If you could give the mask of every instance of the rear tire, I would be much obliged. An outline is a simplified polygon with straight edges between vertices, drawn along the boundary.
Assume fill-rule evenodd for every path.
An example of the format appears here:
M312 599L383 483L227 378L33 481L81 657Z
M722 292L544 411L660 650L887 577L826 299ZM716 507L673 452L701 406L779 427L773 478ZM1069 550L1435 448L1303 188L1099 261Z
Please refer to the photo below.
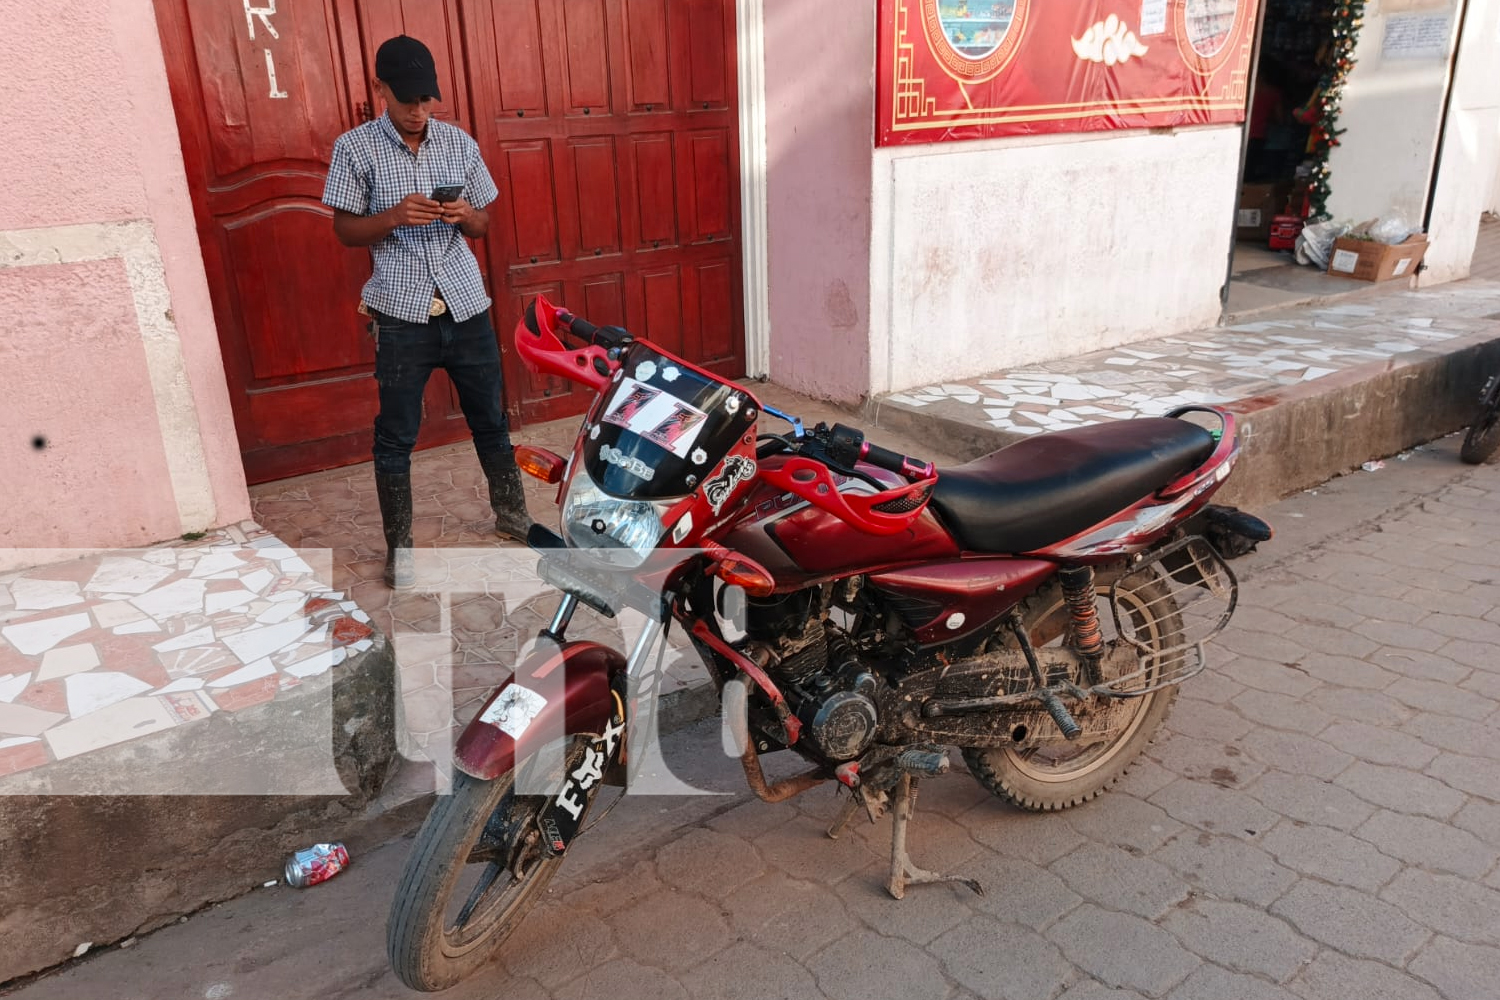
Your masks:
M1475 417L1467 432L1460 451L1461 460L1470 464L1481 464L1493 455L1500 446L1500 401L1482 407Z
M1027 811L1056 811L1078 805L1094 798L1120 778L1155 736L1175 701L1177 687L1169 686L1134 699L1135 711L1121 733L1093 744L1048 745L1019 751L1008 748L965 748L961 751L972 774L991 794ZM1137 639L1158 644L1163 636L1180 635L1183 628L1179 610L1168 586L1159 578L1123 596ZM1068 612L1059 597L1025 616L1024 623L1032 644L1041 645L1060 637L1066 639ZM1167 656L1156 668L1163 673L1174 670L1182 653ZM1101 625L1108 625L1111 620L1107 607L1101 611Z
M574 735L560 757L556 743L522 760L513 770L489 782L455 771L451 794L439 796L416 837L394 899L387 927L388 956L395 974L411 989L430 992L449 988L482 967L535 904L563 859L542 857L535 818L560 789L565 772L577 765L590 738ZM555 789L547 795L514 795L517 773L528 775L521 788L538 788L527 769L552 765L543 780ZM596 784L587 793L585 812L601 785ZM471 889L466 876L476 876Z

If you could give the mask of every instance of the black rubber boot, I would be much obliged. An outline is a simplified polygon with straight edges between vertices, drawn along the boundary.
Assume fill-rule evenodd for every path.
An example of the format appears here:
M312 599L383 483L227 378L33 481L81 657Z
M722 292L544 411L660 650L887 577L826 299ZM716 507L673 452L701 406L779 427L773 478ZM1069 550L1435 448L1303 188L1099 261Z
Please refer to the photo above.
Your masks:
M411 479L409 474L396 475L376 473L377 494L383 522L383 533L388 547L383 580L393 589L407 589L415 585L414 559L411 547L412 505Z
M496 517L495 528L497 535L524 543L533 522L527 511L524 490L512 450L479 456L481 466L488 480L490 504Z

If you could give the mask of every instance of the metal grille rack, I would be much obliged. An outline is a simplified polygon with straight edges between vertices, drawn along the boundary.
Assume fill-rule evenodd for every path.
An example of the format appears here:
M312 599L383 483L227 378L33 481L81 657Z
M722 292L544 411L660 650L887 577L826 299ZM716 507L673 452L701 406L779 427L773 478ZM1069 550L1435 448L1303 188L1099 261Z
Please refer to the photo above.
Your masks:
M1200 672L1207 665L1202 645L1221 632L1231 617L1237 600L1238 583L1229 566L1205 539L1193 535L1164 548L1120 578L1111 589L1109 599L1118 637L1140 651L1140 669L1094 686L1094 693L1111 697L1133 697L1176 684ZM1170 613L1174 603L1178 612L1175 618Z

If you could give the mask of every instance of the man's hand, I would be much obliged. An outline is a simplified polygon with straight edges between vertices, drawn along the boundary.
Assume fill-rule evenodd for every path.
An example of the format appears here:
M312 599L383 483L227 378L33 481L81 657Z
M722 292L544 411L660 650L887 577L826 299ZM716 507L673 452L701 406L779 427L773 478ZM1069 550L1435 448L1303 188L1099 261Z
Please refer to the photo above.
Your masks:
M473 215L474 209L464 198L460 197L449 201L439 203L442 221L460 226Z
M488 230L488 215L482 210L476 209L463 197L440 204L442 221L456 225L466 236L476 239L482 238Z
M390 209L373 216L362 216L335 209L334 214L334 230L338 239L346 246L372 246L387 238L397 228L404 226L423 226L439 220L458 226L464 235L472 239L482 239L488 231L488 215L484 210L475 208L462 198L443 204L421 194L411 194Z
M426 225L440 218L446 218L445 205L421 194L413 193L387 211L394 226L419 226Z

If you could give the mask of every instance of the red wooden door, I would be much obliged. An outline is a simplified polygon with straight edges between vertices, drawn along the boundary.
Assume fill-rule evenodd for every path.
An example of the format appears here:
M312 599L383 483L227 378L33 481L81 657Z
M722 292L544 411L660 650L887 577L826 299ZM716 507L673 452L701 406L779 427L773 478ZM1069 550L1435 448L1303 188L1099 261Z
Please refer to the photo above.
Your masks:
M490 273L503 345L527 298L542 293L596 322L620 324L726 376L744 375L744 348L740 242L733 0L505 0L466 5L465 18L476 133L501 193L491 210ZM507 402L513 418L527 423L577 413L589 402L571 382L534 377L507 351Z
M487 245L475 249L496 304L493 316L504 346L526 299L540 291L598 322L621 323L729 377L744 372L733 7L730 0L284 0L158 0L155 4L247 477L256 482L368 460L376 403L372 345L355 307L369 268L368 251L339 246L320 198L333 140L374 110L369 84L379 41L403 31L423 40L435 53L445 100L438 114L475 134L500 189ZM569 383L532 378L506 350L507 405L515 424L579 413L588 402ZM420 448L467 436L451 385L439 371L428 388Z
M401 3L361 3L358 18L353 0L298 0L294 3L226 3L219 0L158 0L156 9L243 459L251 483L368 460L376 405L373 344L355 307L370 268L368 250L341 247L331 233L331 213L320 201L332 144L338 135L358 122L371 98L361 36L382 38L400 31ZM440 376L429 390L422 446L462 437L462 421L451 421L450 389ZM412 0L405 5L424 9L423 29L443 5ZM463 93L462 76L454 76L456 93Z

